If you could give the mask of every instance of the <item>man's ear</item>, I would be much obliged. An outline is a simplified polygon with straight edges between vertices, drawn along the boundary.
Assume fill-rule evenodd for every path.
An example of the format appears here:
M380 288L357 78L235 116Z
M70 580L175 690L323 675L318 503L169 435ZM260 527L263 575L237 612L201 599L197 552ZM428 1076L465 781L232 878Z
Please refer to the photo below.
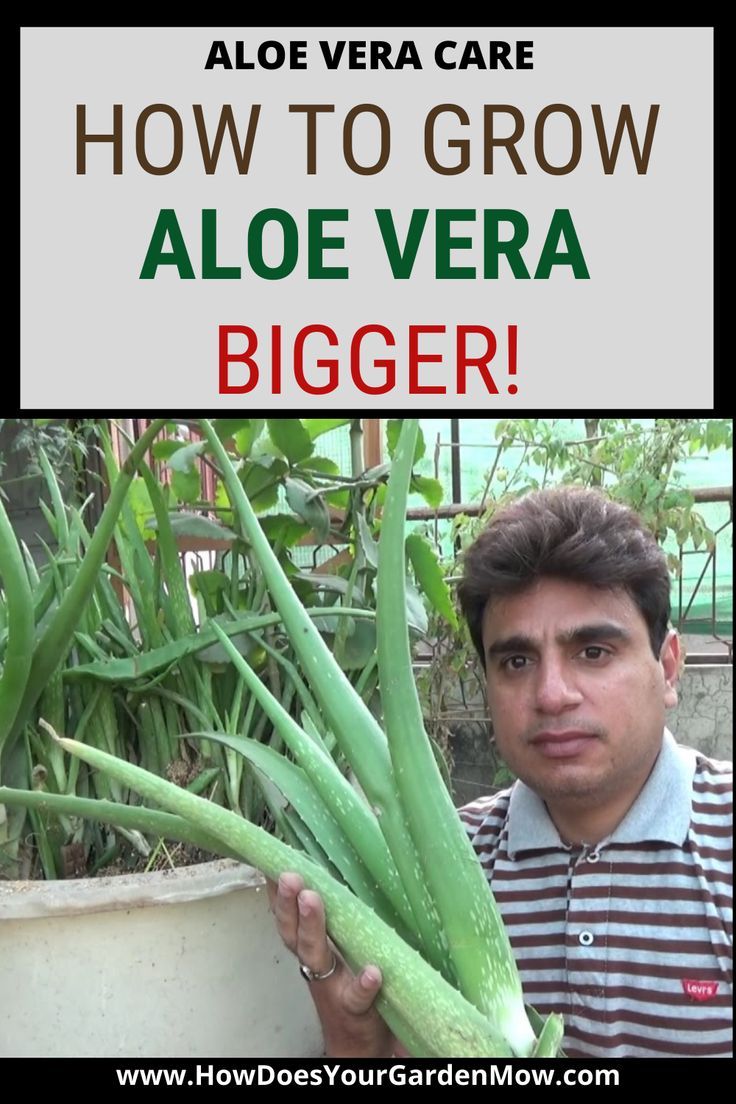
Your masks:
M684 658L678 633L671 628L665 637L660 654L660 660L664 676L665 690L665 707L670 708L677 705L678 699L677 687Z

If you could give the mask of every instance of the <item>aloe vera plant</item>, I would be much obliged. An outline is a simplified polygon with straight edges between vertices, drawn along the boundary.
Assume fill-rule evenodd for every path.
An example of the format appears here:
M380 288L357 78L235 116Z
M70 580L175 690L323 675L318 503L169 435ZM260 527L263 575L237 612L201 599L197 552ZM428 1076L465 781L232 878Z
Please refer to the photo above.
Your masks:
M272 600L307 677L327 729L334 734L366 797L365 804L349 787L324 748L321 734L304 714L302 727L269 693L216 623L211 626L249 691L257 698L289 748L294 761L275 762L274 753L227 733L203 730L203 735L248 758L274 779L299 816L298 838L313 840L309 855L298 852L236 814L86 743L62 739L58 745L167 813L140 808L139 817L169 818L169 829L217 842L219 850L239 855L274 878L287 869L296 870L325 900L331 933L353 967L374 960L385 976L380 1008L391 1027L414 1054L453 1056L555 1055L563 1034L560 1017L553 1017L535 1034L525 1013L518 977L507 939L478 862L454 812L424 736L413 681L404 607L404 518L417 424L405 422L395 457L379 545L379 664L387 732L383 732L347 679L293 591L251 507L238 476L212 424L201 423L207 446L226 485L238 527L258 560ZM112 819L115 805L106 801L99 815ZM0 802L18 800L18 796L0 788ZM446 874L450 892L435 875ZM178 659L188 655L179 640ZM96 815L78 806L78 815Z
M192 729L210 729L269 740L272 730L229 666L212 627L215 622L243 648L270 650L282 700L302 701L318 721L317 709L282 648L275 650L267 642L281 618L253 600L255 591L265 592L243 549L226 525L193 512L153 476L137 447L133 461L119 471L107 423L97 423L94 437L102 444L109 485L126 487L113 527L106 526L106 562L77 604L68 647L10 742L9 732L0 764L0 779L32 798L21 805L19 795L9 795L0 814L0 877L27 877L41 870L46 878L59 877L69 865L92 872L121 856L126 866L156 852L156 835L151 822L131 805L117 831L100 830L110 817L80 821L66 799L138 802L125 787L75 760L70 764L60 749L39 736L39 716L56 729L138 762L158 774L174 773L193 788L258 819L270 814L288 835L287 812L271 801L242 756L210 739L196 747L185 739ZM50 505L39 503L57 548L43 544L47 562L36 564L15 538L5 514L0 521L0 672L7 671L0 700L0 732L24 694L36 641L61 615L62 602L93 539L84 522L85 503L77 505L62 491L55 468L40 450L38 458ZM186 579L177 544L178 535L234 540L225 602L212 603L204 587L213 576L222 584L223 571L199 572ZM375 615L370 609L326 608L310 606L320 625L367 625ZM153 456L184 444L166 439L152 444ZM193 624L191 587L195 591L202 625ZM292 521L288 539L293 541L307 527ZM285 528L286 517L269 518L269 526Z
M20 737L31 710L53 679L72 643L79 620L79 609L84 608L95 587L115 525L137 466L164 422L154 422L132 450L112 490L84 556L50 620L45 623L43 602L40 609L35 606L30 584L31 568L24 561L3 506L0 501L0 564L7 615L5 663L0 681L0 783L16 787L25 785L28 772L26 756ZM0 850L12 854L17 847L19 831L12 814L8 814L0 797Z
M309 731L305 733L268 693L223 633L214 628L251 691L257 696L293 752L301 774L280 783L324 847L325 859L341 880L242 819L94 748L62 740L68 750L209 835L274 877L285 869L295 869L325 898L331 931L352 964L376 960L385 974L382 1010L399 1035L419 1054L531 1054L538 1045L523 1008L521 991L507 940L479 866L457 820L421 730L403 610L405 502L414 449L415 426L405 426L396 456L385 512L379 562L379 658L388 740L347 680L293 592L264 535L214 427L203 422L205 436L225 482L239 525L259 560L268 588L327 720L369 801L363 808ZM432 874L432 867L471 872L460 886L453 877L451 900ZM559 1045L559 1024L551 1019L541 1038L545 1053ZM256 751L229 739L231 747L254 755ZM260 769L277 773L260 752ZM438 841L423 859L427 839ZM434 818L429 833L424 809ZM356 892L368 900L370 908L357 900Z
M352 700L338 670L280 578L276 564L269 564L269 550L260 538L250 506L229 478L228 486L237 505L240 520L261 558L270 588L318 696L375 811L397 868L410 874L404 881L426 955L432 960L439 930L441 946L440 967L493 1022L512 1053L529 1055L535 1047L534 1035L524 1010L521 987L508 940L481 869L453 809L424 733L413 677L404 613L404 517L417 428L416 423L406 422L394 460L384 518L379 559L378 658L387 729L389 754L359 702ZM435 929L427 938L423 898L416 892L417 886L431 892L430 920ZM412 846L407 849L405 832L397 831L387 812L388 804L409 831ZM221 465L226 460L210 429L204 428ZM553 1021L549 1029L553 1037L561 1028ZM403 803L392 801L398 790ZM366 763L366 745L372 750Z

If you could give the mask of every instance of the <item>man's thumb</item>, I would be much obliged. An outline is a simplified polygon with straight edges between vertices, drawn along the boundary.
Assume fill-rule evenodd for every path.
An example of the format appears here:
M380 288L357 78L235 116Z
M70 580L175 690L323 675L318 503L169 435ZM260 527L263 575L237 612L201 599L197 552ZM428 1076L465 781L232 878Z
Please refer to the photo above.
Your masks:
M378 967L370 965L363 968L351 981L344 994L345 1010L352 1014L359 1015L368 1012L372 1006L380 990L382 982L382 976Z

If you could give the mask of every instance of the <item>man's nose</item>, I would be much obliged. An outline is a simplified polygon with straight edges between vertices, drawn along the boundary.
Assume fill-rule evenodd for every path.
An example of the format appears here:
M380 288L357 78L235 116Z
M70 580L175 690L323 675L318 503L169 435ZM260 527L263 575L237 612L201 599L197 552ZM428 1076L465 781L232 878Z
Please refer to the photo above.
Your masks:
M538 668L538 676L536 688L536 706L541 712L554 714L572 708L581 703L583 696L577 686L573 672L569 665L556 658L541 661Z

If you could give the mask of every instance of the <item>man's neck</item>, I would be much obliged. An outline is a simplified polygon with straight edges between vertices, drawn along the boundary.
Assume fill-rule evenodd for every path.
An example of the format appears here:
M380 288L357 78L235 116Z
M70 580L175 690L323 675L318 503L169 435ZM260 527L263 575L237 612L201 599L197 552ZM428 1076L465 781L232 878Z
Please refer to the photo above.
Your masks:
M645 774L629 778L624 788L617 792L570 795L550 795L544 798L547 810L561 838L566 844L595 846L612 834L625 817L645 787L658 756L650 764Z
M633 801L629 800L628 804L612 810L607 806L603 808L591 808L571 807L570 802L561 807L558 803L545 802L548 812L564 843L574 846L595 846L612 833L625 816Z

